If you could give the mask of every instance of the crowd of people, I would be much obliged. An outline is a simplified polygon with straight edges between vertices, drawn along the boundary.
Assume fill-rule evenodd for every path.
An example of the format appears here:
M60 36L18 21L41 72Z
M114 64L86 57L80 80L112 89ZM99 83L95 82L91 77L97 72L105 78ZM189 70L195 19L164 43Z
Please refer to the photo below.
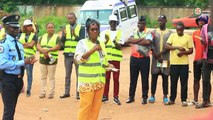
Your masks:
M162 83L163 93L162 100L165 105L174 105L177 94L177 84L180 77L181 89L181 100L183 108L192 103L197 109L211 106L210 93L211 95L211 71L213 67L213 26L208 24L209 18L205 15L201 15L195 20L199 28L190 36L184 32L184 24L180 22L176 26L176 33L166 28L167 18L164 14L157 17L159 27L153 30L149 30L146 26L146 17L140 16L138 20L137 29L133 31L131 35L125 43L122 30L116 28L118 20L116 15L109 15L109 29L100 32L100 23L94 19L88 18L85 24L85 28L76 22L77 18L75 13L67 13L67 18L68 24L63 28L61 37L55 33L55 27L53 23L46 23L46 32L38 39L38 30L35 30L34 24L31 19L25 19L22 28L18 23L20 15L13 15L7 16L2 19L3 26L0 33L0 67L1 73L0 77L2 98L4 106L3 120L13 120L16 106L19 94L24 87L23 82L24 70L26 70L27 82L26 96L30 98L33 79L33 70L34 64L37 60L35 56L37 50L39 52L40 74L40 81L41 85L39 98L44 99L48 93L48 99L53 99L55 91L55 73L57 68L58 58L58 53L63 44L64 48L65 86L64 93L59 98L64 99L70 97L71 81L72 69L74 64L76 72L76 99L80 100L80 106L78 116L78 120L97 120L101 106L101 102L109 102L109 93L111 74L113 81L113 102L117 105L123 104L119 99L119 80L122 57L122 44L131 44L130 71L129 97L125 103L129 104L135 101L135 94L139 73L141 74L142 94L142 99L141 104L154 103L158 78L159 74L162 78ZM189 67L189 60L188 56L193 53L193 47L195 51L195 57L193 62L194 80L194 97L193 101L187 101L188 89ZM198 95L201 77L202 75L203 95L203 102L198 104ZM149 85L149 75L151 73L151 94L148 99ZM49 80L49 90L47 90L47 77ZM169 87L169 77L170 79L170 90Z

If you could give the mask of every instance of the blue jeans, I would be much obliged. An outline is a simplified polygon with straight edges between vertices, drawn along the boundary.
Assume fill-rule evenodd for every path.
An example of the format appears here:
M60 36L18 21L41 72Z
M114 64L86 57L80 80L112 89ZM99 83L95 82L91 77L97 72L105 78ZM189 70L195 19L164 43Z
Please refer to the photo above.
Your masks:
M26 64L25 67L27 74L27 83L28 81L27 88L27 92L30 92L31 90L32 83L33 79L33 68L34 64Z

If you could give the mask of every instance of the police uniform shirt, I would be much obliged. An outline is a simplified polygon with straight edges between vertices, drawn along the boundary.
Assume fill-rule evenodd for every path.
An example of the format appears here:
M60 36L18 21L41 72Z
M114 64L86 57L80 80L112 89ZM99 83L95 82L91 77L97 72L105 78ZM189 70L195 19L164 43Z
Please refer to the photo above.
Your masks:
M24 52L23 47L21 43L17 41L17 44L20 50L21 54L22 60L19 60L18 53L15 46L15 41L16 39L11 36L7 34L5 40L0 42L0 68L2 71L3 69L5 73L10 74L19 75L21 72L21 66L24 66Z

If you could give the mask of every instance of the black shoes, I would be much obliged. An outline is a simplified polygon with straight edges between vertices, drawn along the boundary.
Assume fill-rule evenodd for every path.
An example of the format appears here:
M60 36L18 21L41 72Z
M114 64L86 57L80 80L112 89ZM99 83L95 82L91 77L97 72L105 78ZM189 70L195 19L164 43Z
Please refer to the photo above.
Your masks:
M130 98L125 102L127 103L131 103L135 101L135 99L134 98Z
M144 105L147 104L147 99L143 99L141 103Z
M108 97L104 96L103 95L102 102L104 102L105 103L109 101Z
M113 102L118 105L121 105L121 103L118 98L114 98Z
M65 94L59 97L62 98L66 98L71 96L69 94Z

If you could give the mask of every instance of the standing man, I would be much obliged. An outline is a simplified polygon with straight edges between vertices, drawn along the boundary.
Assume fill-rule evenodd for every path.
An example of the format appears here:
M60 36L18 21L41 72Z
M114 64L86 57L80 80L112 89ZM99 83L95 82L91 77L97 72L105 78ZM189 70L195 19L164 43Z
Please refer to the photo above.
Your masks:
M65 75L65 93L59 98L65 98L70 97L70 91L71 81L71 77L73 62L75 64L76 76L76 87L77 89L77 83L78 85L77 79L78 74L77 74L78 69L78 65L75 63L74 62L74 57L75 51L78 41L84 38L85 36L85 28L80 25L76 23L77 18L75 14L73 13L68 13L67 15L67 19L69 23L69 24L66 25L65 29L62 34L62 41L64 44L64 62L66 74ZM76 99L79 99L79 95L76 88L76 95Z
M107 54L109 58L108 59L109 63L113 65L119 71L107 71L106 74L106 82L103 97L102 102L107 102L108 100L108 95L109 91L110 81L111 72L113 73L114 89L114 95L113 93L114 98L113 100L117 105L121 105L118 94L119 94L119 83L120 67L120 63L122 59L122 55L121 46L123 38L122 39L122 34L121 30L118 30L116 29L117 25L117 16L113 15L110 15L109 17L109 21L110 29L102 32L101 36L105 41Z
M4 40L6 35L4 25L1 25L0 23L0 42ZM0 70L0 94L2 90L2 84L3 72L4 71ZM4 16L2 19L3 21Z
M203 108L211 106L210 100L211 90L211 73L213 69L213 24L211 23L204 25L201 30L202 44L204 45L203 60L203 64L202 68L203 72L202 71L203 87L203 101L202 103L197 105L196 108ZM211 9L211 12L213 12L213 6Z
M134 96L135 98L135 94L137 83L139 72L141 73L142 93L142 104L147 104L148 92L149 87L148 82L149 77L150 61L150 51L153 38L152 34L146 29L146 18L143 16L141 16L138 21L138 29L134 31L133 35L128 39L127 43L133 44L133 46L131 50L132 52L130 59L130 82L129 95L129 99L125 102L127 103L131 103L135 101Z
M18 22L20 18L20 16L16 15L12 15L7 17L6 17L1 21L5 24L6 32L6 38L0 42L0 70L3 70L2 86L2 99L4 107L3 117L2 120L14 120L14 118L15 110L18 98L19 95L23 86L24 65L25 64L33 64L37 61L32 57L31 59L31 57L24 59L24 50L22 44L18 42L16 38L19 32L19 30L20 26Z
M25 54L24 55L25 59L27 57L35 56L36 52L36 44L38 40L38 36L35 34L35 30L34 30L32 25L34 24L30 21L32 20L26 19L23 24L22 32L19 38L19 42L23 44ZM33 68L34 64L26 64L25 67L27 74L27 91L26 95L28 98L31 94L31 90L33 79Z
M177 86L178 80L180 77L181 87L181 99L182 105L183 107L187 106L187 99L188 83L189 65L188 55L192 54L193 52L193 42L190 35L184 33L184 27L183 23L179 22L176 27L176 33L171 34L169 38L165 47L167 50L170 50L170 70L171 88L171 92L170 101L165 105L171 105L175 104L175 101L177 93Z
M163 103L167 103L168 101L167 94L168 96L168 83L169 69L170 71L169 64L169 51L165 49L165 45L169 37L172 33L172 31L167 29L166 27L167 17L164 15L160 15L159 17L158 15L158 20L159 28L158 28L154 31L153 32L154 36L153 43L153 48L152 53L153 51L152 59L151 72L152 76L151 87L151 97L149 98L149 102L152 103L156 102L155 101L155 97L156 87L159 74L160 75L162 76L162 80L163 80L162 84L163 92Z
M204 15L199 16L196 20L196 22L199 28L197 29L199 30L194 31L193 35L192 36L195 48L195 55L193 64L194 78L194 83L193 87L194 91L194 100L191 102L196 105L198 104L198 95L200 87L200 82L202 70L203 59L203 55L204 47L202 43L201 42L201 37L200 37L202 26L203 28L203 25L208 23L208 16L207 16L203 14Z

